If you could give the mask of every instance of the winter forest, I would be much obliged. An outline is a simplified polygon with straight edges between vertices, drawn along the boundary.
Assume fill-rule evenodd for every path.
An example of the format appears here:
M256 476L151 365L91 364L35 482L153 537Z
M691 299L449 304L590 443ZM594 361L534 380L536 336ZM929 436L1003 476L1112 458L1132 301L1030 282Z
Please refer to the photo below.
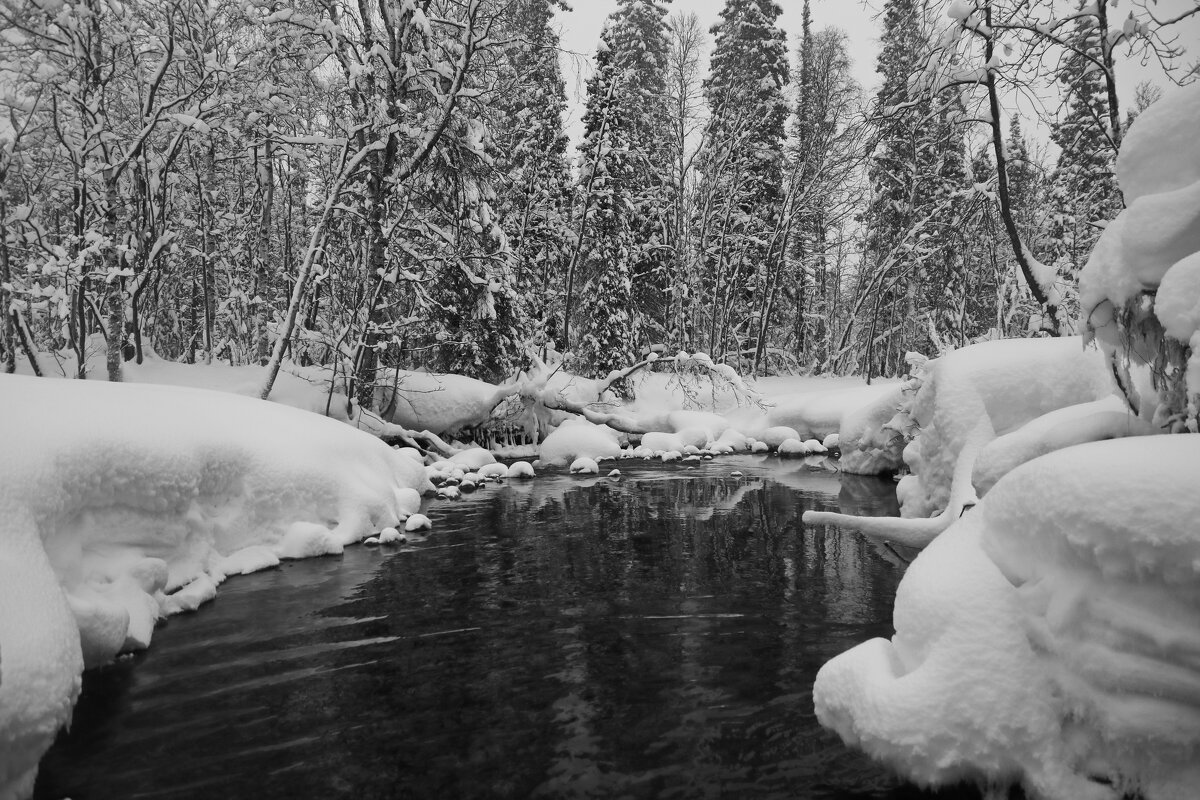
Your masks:
M995 800L1181 800L1200 779L1200 103L1200 0L864 0L870 35L816 22L854 0L616 0L585 53L564 45L588 0L0 0L0 800L143 796L748 797L884 800L902 795Z
M571 147L564 132L565 93L553 1L315 4L6 2L0 51L6 78L0 268L6 370L28 357L32 369L119 380L123 363L153 354L186 363L275 364L285 358L330 369L345 395L369 407L389 368L423 368L499 382L527 364L527 350L567 352L572 371L594 377L627 365L649 349L703 351L749 375L792 373L900 375L909 351L931 354L984 339L1070 331L1077 320L1076 276L1106 221L1122 207L1112 168L1128 123L1190 69L1170 20L1154 8L989 2L985 26L951 27L939 3L886 2L880 15L879 88L872 97L853 82L844 33L805 25L791 54L773 2L729 2L711 33L688 10L654 2L623 2L607 23L587 81L583 140ZM1130 54L1161 62L1168 76L1124 99L1116 91L1117 62ZM1034 95L1050 140L1030 140L1014 107ZM981 79L983 64L1006 64Z

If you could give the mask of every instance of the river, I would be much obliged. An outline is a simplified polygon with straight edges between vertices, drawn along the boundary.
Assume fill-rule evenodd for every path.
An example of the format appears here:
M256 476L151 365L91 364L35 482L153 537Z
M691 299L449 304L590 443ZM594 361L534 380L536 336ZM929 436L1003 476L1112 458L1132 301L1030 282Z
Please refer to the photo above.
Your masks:
M85 800L152 798L818 798L845 800L980 797L968 788L930 795L902 783L818 726L810 692L816 672L828 658L872 636L890 636L892 601L905 564L899 555L836 527L801 525L805 508L895 514L894 485L889 481L838 475L811 462L741 455L698 463L604 462L600 478L547 473L534 480L488 486L458 501L426 501L435 528L425 541L401 548L352 547L341 557L285 562L280 568L227 581L216 600L193 614L171 618L157 631L151 650L87 673L72 727L42 760L37 798ZM602 476L616 466L619 479Z

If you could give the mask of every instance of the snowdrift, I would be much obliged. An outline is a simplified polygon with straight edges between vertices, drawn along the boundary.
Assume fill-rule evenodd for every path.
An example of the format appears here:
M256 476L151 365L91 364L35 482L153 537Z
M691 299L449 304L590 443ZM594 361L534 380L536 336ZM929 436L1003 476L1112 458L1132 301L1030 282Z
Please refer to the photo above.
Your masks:
M1200 436L1151 436L1088 444L1055 452L1018 467L1000 481L976 509L945 532L915 560L897 590L894 638L868 641L828 662L818 674L813 696L820 722L917 783L939 785L966 779L993 783L1022 782L1037 798L1117 798L1126 793L1152 798L1188 798L1200 779L1200 531L1193 521L1200 517Z
M973 431L983 420L990 426L992 437L1005 434L1044 414L1066 406L1098 400L1113 393L1100 352L1085 349L1079 337L1050 339L1018 339L985 342L956 350L928 363L927 376L916 395L911 414L920 432L904 451L904 459L913 474L902 479L898 488L902 517L927 517L947 507L953 476L961 454Z
M0 468L0 797L29 795L38 759L68 715L78 689L80 669L107 661L120 652L148 646L158 617L193 608L212 597L224 577L276 565L280 559L337 553L346 545L399 522L418 509L419 493L431 488L421 463L342 423L293 408L231 394L174 387L0 376L0 439L4 448Z

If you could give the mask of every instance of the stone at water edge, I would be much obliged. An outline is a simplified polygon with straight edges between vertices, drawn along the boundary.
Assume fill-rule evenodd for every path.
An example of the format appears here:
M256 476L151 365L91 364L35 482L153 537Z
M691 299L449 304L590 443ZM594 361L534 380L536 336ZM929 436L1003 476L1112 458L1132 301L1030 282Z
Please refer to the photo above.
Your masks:
M569 471L572 474L598 474L599 470L598 464L594 459L587 457L579 457L574 460L570 466Z
M428 530L432 528L431 520L424 514L417 513L410 516L405 524L405 531L412 532L422 530Z
M510 467L500 463L486 464L477 471L480 476L490 479L497 479L509 477Z
M394 527L387 527L382 530L378 537L378 543L382 545L401 543L405 541L405 537Z
M532 465L525 461L517 461L508 467L507 472L507 477L511 479L514 478L535 478L535 472Z
M804 443L796 438L788 438L779 444L777 451L778 455L783 456L798 456L806 455L808 451Z

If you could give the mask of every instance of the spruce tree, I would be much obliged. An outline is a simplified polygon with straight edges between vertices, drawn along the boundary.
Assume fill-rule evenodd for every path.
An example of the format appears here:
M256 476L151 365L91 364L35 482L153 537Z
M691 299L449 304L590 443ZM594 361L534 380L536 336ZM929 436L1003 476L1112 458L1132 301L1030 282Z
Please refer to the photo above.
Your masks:
M899 371L907 350L930 352L936 349L922 320L931 315L937 328L952 326L945 309L948 298L962 288L963 266L956 240L956 226L961 222L961 194L967 183L967 165L961 135L949 119L956 107L954 98L932 98L910 85L910 78L920 70L930 48L923 22L923 4L913 0L887 0L884 15L884 28L876 70L884 77L876 99L878 119L874 145L867 171L872 190L867 212L867 260L872 269L886 271L885 293L864 322L866 368L867 373Z
M712 302L706 339L718 356L732 346L740 350L749 337L756 296L764 275L772 274L782 263L783 246L774 236L780 223L783 194L783 156L784 124L789 110L782 91L789 80L785 33L774 24L782 10L772 0L726 0L719 22L711 29L715 36L710 75L703 87L712 113L700 158L702 209L700 246L705 258L705 288Z
M1099 237L1101 223L1115 217L1123 205L1114 175L1116 145L1112 133L1104 128L1109 118L1108 96L1101 73L1085 54L1101 55L1100 33L1091 15L1082 15L1075 22L1062 62L1058 80L1065 90L1066 108L1062 118L1051 126L1051 138L1061 151L1049 182L1052 213L1050 232L1050 251L1061 271L1073 284Z
M581 155L580 188L583 210L580 232L585 241L581 273L586 277L585 302L580 304L577 323L582 335L573 350L571 369L584 375L599 377L631 363L634 356L632 302L632 272L636 241L631 224L634 197L632 193L634 166L631 156L630 123L620 93L622 78L613 50L613 25L606 24L597 54L594 75L588 80L586 107L583 120L585 137L580 146Z
M618 82L614 96L623 109L619 117L628 150L625 178L631 203L633 247L631 255L632 309L636 340L661 339L665 331L673 256L668 249L670 212L676 199L670 173L672 146L668 112L666 78L669 44L663 4L657 0L619 0L619 7L611 17L610 54Z
M561 125L566 109L566 94L559 61L559 36L552 25L555 9L567 7L561 0L516 0L506 21L506 34L513 40L502 68L491 119L494 132L497 215L512 254L512 270L515 282L517 314L524 340L539 344L553 338L554 300L561 292L562 269L568 249L571 179L566 156L568 140Z

